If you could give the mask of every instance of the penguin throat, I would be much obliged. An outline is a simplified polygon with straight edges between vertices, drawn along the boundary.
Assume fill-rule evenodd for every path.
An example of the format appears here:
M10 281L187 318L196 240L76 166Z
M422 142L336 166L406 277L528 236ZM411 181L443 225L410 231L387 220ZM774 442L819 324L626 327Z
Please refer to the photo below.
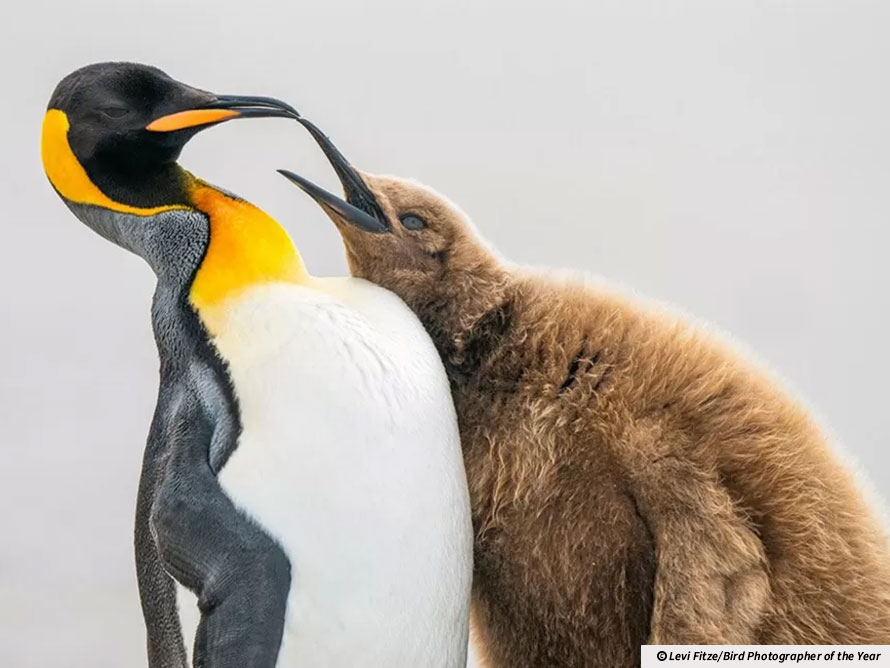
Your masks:
M247 289L262 284L276 282L305 283L309 276L301 257L285 229L269 215L248 202L213 187L198 179L194 179L189 195L192 206L206 214L209 220L209 241L203 260L198 268L191 286L189 298L211 335L216 335L223 323L228 301Z
M138 208L177 207L188 207L188 200L189 174L175 162L142 163L125 161L119 153L106 153L83 163L84 167L92 182L115 202Z

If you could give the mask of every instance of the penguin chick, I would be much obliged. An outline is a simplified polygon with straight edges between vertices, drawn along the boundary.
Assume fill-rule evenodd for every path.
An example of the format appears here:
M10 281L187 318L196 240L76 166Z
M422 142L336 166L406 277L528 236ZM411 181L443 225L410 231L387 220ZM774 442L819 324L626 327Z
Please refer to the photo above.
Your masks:
M186 172L176 159L196 131L236 117L296 117L291 106L270 98L216 95L181 84L155 68L127 63L103 63L82 68L63 79L52 96L43 126L42 158L50 182L72 212L95 232L144 258L159 277L151 314L161 363L159 396L145 454L136 517L136 561L151 668L185 668L183 637L194 640L193 665L207 668L384 667L460 668L466 664L472 548L470 512L456 419L446 376L436 350L414 314L393 294L361 279L311 277L285 229L259 208Z
M343 236L350 272L394 291L414 310L434 340L448 373L458 414L475 530L473 623L480 650L491 667L556 666L616 668L639 665L641 644L865 644L890 642L890 563L885 537L852 478L806 411L769 376L720 341L690 323L602 288L509 266L486 248L463 213L441 195L413 181L357 172L316 127L304 121L335 167L345 188L345 202L294 174L284 173L324 207ZM353 222L365 216L381 220L389 232L372 235Z

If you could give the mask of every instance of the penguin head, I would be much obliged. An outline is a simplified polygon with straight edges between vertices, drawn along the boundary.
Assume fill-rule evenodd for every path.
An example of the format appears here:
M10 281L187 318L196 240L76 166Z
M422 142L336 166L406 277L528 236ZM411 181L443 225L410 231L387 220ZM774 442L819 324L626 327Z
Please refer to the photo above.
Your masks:
M298 113L285 103L269 98L218 95L186 85L173 79L159 69L141 64L112 62L88 65L66 76L52 94L44 120L41 152L45 170L53 186L66 202L96 206L128 213L148 215L160 208L186 207L188 203L188 176L175 165L183 146L200 130L234 118L280 116L295 117Z
M202 127L197 125L171 132L151 132L147 128L155 118L191 108L201 108L215 100L212 94L176 82L163 72L153 67L128 63L100 63L82 68L65 77L57 86L48 105L49 115L65 114L68 125L67 139L71 150L82 165L95 169L126 172L145 171L176 160L183 146Z
M354 276L367 279L393 291L417 311L423 303L467 298L468 293L486 289L488 279L500 275L500 261L479 236L470 220L456 205L434 190L411 179L374 175L355 169L320 130L304 117L300 122L307 128L322 148L339 178L344 191L344 198L337 197L295 173L285 170L278 171L313 198L334 222L343 239L350 271Z

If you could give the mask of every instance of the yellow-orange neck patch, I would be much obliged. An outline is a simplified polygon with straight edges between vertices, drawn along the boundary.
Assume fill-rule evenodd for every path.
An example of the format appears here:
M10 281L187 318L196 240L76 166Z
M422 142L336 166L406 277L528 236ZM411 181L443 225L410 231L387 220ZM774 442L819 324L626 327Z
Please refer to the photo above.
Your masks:
M304 283L309 276L301 257L285 229L269 215L250 203L227 195L195 178L189 197L196 208L208 215L210 223L209 244L191 287L190 300L211 334L216 334L224 316L224 301L249 287L266 282L282 282Z
M105 195L91 180L71 149L68 140L69 121L65 113L57 109L49 109L46 114L43 123L41 143L41 155L45 171L56 190L66 199L75 203L88 204L124 213L148 217L165 211L188 208L181 205L170 205L151 208L134 207L117 202Z

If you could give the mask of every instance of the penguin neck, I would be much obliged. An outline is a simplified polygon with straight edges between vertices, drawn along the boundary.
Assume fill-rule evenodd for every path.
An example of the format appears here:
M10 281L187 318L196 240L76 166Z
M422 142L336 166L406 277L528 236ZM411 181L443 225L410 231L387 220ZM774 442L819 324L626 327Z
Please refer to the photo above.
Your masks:
M419 299L407 299L408 303L428 332L441 357L453 387L464 385L483 367L485 361L504 345L515 325L515 307L518 296L517 286L511 273L494 262L478 266L471 272L460 272L437 285Z
M257 207L246 201L193 177L189 192L189 205L207 215L209 223L209 239L204 256L197 269L189 291L189 301L212 337L223 326L228 304L246 290L263 284L282 282L308 285L310 276L300 255L285 229L273 218Z

